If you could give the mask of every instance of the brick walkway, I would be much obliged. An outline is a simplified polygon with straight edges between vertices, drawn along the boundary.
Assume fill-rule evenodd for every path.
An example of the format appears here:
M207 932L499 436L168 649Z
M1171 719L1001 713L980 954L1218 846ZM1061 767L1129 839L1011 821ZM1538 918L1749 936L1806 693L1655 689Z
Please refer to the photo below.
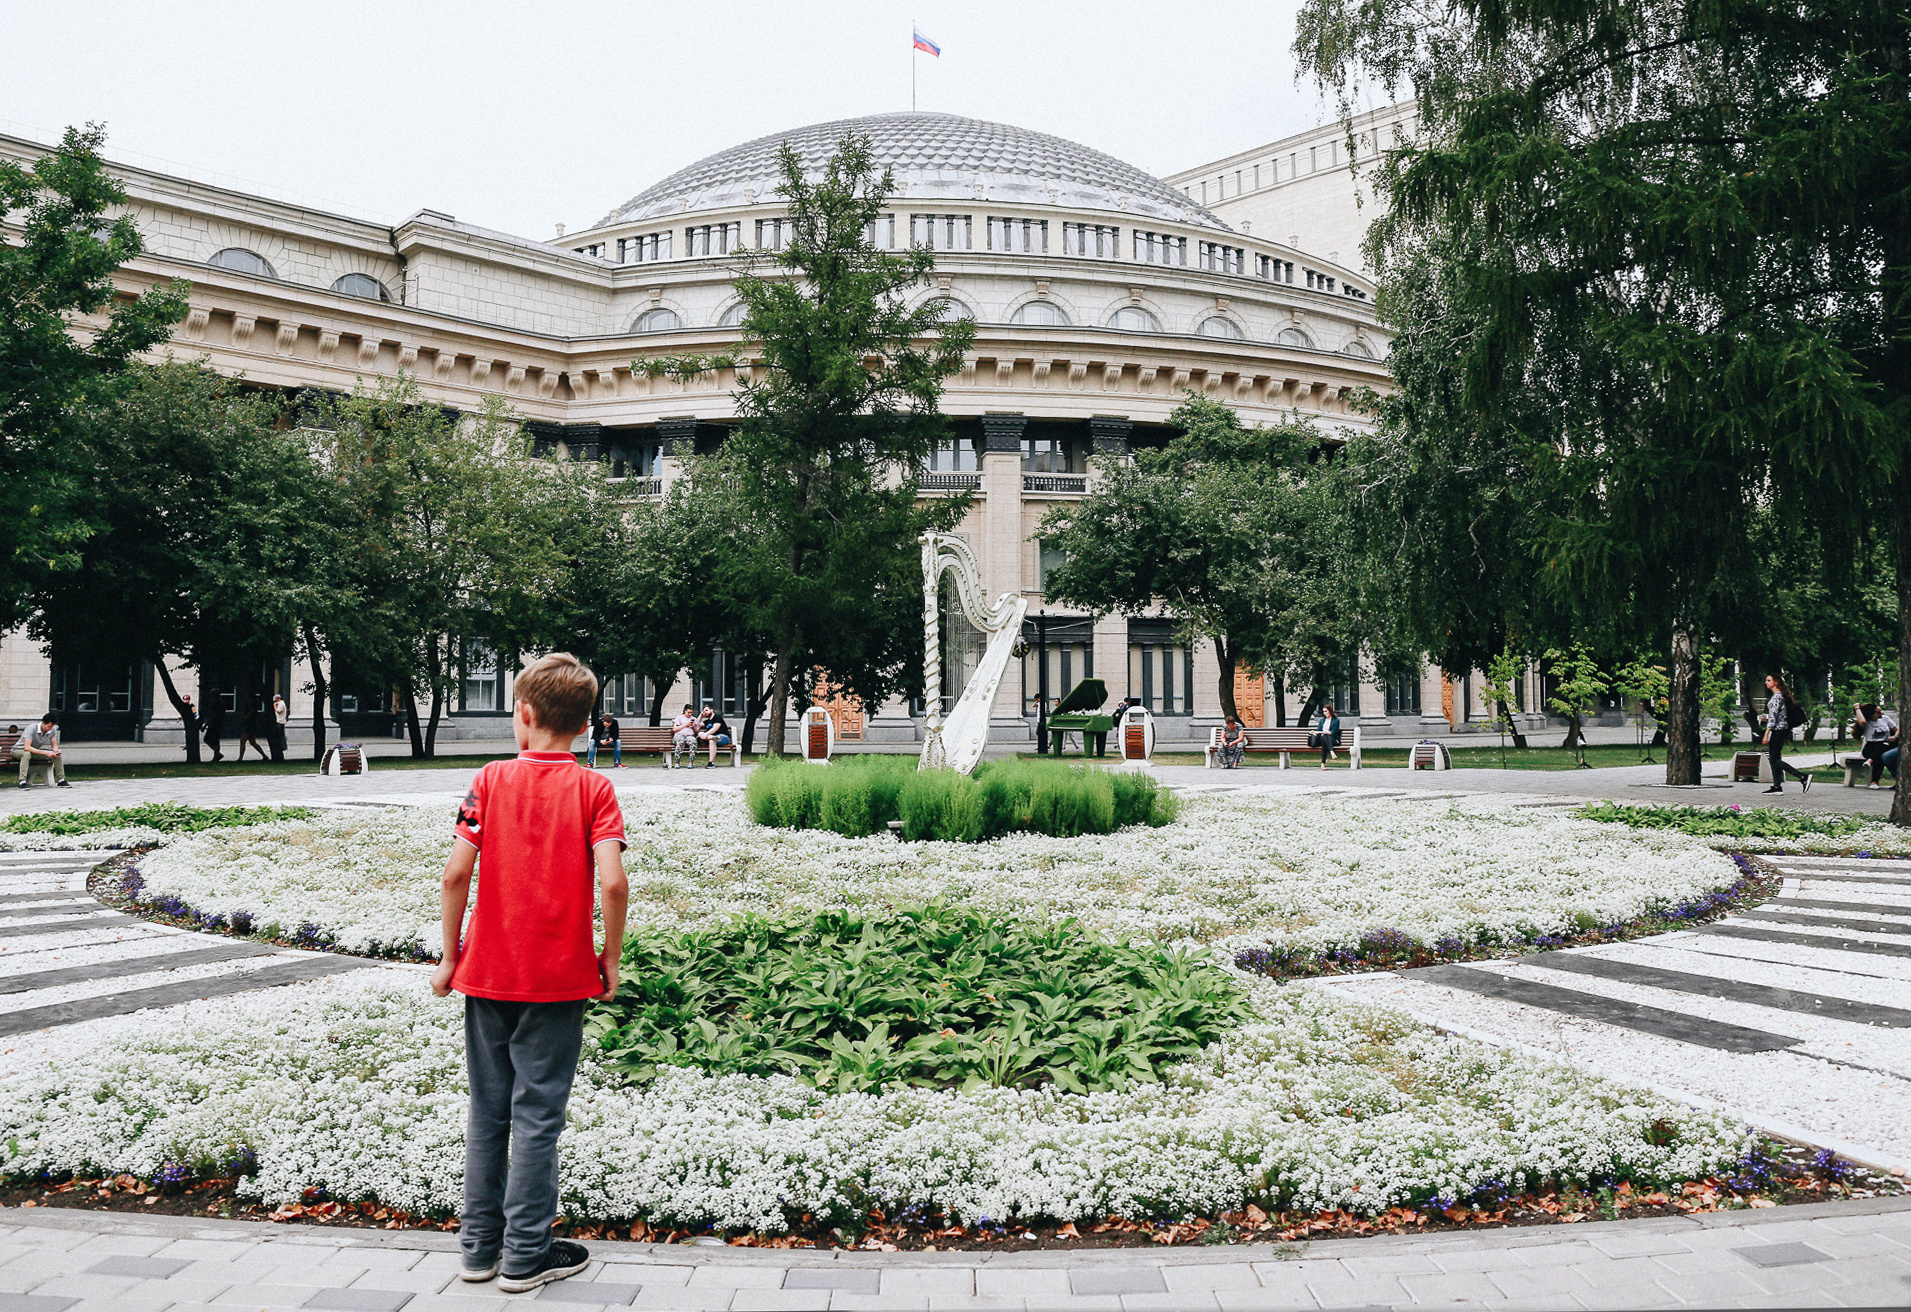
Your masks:
M1520 1308L1911 1306L1911 1199L1878 1199L1644 1221L1231 1248L1009 1254L823 1253L611 1243L592 1244L593 1266L579 1276L520 1296L459 1280L454 1237L55 1210L0 1209L0 1312L193 1312L200 1308L308 1308L347 1312L502 1312L508 1303L536 1298L578 1312L602 1309L1105 1309Z

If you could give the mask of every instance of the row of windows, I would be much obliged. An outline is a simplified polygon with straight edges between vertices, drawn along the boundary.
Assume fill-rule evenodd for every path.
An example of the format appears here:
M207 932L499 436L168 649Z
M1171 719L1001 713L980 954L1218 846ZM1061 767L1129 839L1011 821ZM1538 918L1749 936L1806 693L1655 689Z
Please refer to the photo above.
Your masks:
M908 218L909 244L936 250L961 251L974 249L974 217L966 214L911 214ZM990 251L1039 255L1049 254L1048 220L987 217L984 238ZM1063 223L1063 254L1110 260L1121 258L1118 225ZM695 225L685 229L684 254L688 259L729 254L741 248L741 223ZM1132 230L1132 258L1135 262L1186 267L1188 263L1188 237ZM618 241L619 263L643 263L672 258L673 232L666 231ZM1199 242L1199 267L1207 271L1245 275L1248 255L1244 248L1217 242ZM790 219L757 220L757 248L775 251L786 249L792 233ZM1295 283L1294 263L1257 253L1254 272L1263 279ZM885 250L896 246L897 216L885 215L867 224L866 233L871 244ZM1316 290L1336 291L1337 279L1305 269L1305 285ZM603 255L602 243L574 248L579 254ZM1366 294L1348 285L1344 294L1364 299Z
M1020 306L1010 315L1009 323L1019 326L1057 327L1069 325L1070 321L1063 308L1050 301L1031 301ZM1141 307L1127 306L1119 309L1111 316L1108 326L1122 331L1163 332L1160 320L1149 311ZM669 308L658 308L641 313L633 323L632 332L639 333L676 331L684 327L681 316ZM1237 323L1219 314L1202 319L1195 330L1198 335L1219 339L1246 340L1245 334ZM1314 341L1301 329L1289 326L1276 334L1274 343L1313 349ZM717 327L733 327L741 324L746 308L739 303L728 308L720 318ZM1358 339L1343 347L1343 353L1359 358L1374 359L1372 350Z
M1021 443L1021 469L1027 473L1064 474L1086 472L1086 444L1064 438L1022 438ZM950 439L937 444L925 459L923 466L927 472L960 473L980 471L981 449L974 440Z
M270 263L257 253L245 248L232 247L220 250L207 261L208 265L250 275L276 279L277 275ZM362 273L351 273L338 278L331 286L332 291L347 295L386 302L391 300L388 290L377 279Z

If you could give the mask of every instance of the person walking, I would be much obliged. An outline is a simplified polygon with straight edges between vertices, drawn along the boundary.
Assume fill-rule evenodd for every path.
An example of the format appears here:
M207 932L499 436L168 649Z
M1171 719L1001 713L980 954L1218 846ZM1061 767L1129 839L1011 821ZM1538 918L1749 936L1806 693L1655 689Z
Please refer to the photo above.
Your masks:
M215 690L209 698L201 718L204 740L213 753L213 762L224 760L221 744L225 715L225 709L222 695Z
M20 760L18 788L25 789L30 787L31 772L36 769L43 770L51 784L61 788L70 787L65 778L59 727L54 712L48 711L15 748Z
M478 1284L496 1278L501 1292L521 1292L583 1272L591 1261L585 1245L551 1235L559 1213L559 1143L576 1074L588 1003L615 998L628 902L624 823L611 782L581 769L572 749L575 737L589 728L599 681L575 656L556 652L533 663L515 680L514 734L520 753L482 768L457 813L452 850L441 877L441 960L429 979L434 995L464 994L463 1026L469 1097L459 1238L462 1280ZM480 893L468 927L465 922L474 872ZM603 945L594 946L594 911L601 908Z
M1861 703L1856 709L1856 727L1862 740L1861 754L1870 764L1869 789L1879 789L1887 753L1896 744L1899 728L1895 720L1876 703Z
M240 720L239 746L236 761L243 761L246 747L251 746L260 761L267 760L267 753L264 747L259 744L257 737L262 713L255 708L247 710Z
M1765 680L1768 694L1764 743L1767 747L1772 784L1764 791L1768 793L1782 793L1784 776L1787 771L1798 777L1802 791L1809 791L1811 777L1783 760L1782 753L1791 740L1793 726L1803 723L1803 714L1783 680L1775 675L1768 675Z
M287 743L287 726L289 715L289 709L282 695L275 693L272 700L271 718L268 724L268 743L271 748L273 761L279 762L284 761Z

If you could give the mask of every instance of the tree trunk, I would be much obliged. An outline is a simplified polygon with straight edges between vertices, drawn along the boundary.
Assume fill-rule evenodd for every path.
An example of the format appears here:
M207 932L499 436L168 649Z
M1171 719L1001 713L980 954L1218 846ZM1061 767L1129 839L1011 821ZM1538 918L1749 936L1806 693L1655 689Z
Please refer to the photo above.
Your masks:
M1502 700L1497 703L1497 714L1502 723L1510 726L1514 724L1513 713L1506 702ZM1524 733L1516 728L1511 728L1510 733L1514 747L1522 750L1528 747Z
M1326 700L1326 689L1324 685L1316 685L1304 702L1297 720L1298 725L1305 726L1312 721L1318 709Z
M329 698L329 682L325 673L315 630L309 622L302 622L302 631L312 671L315 704L313 716L313 761L322 761L326 746L325 719Z
M198 717L187 708L173 681L165 662L164 653L159 653L152 662L169 701L180 716L185 729L185 749L187 763L197 764L201 762L200 743L200 723Z
M1236 655L1231 651L1226 635L1218 635L1215 639L1215 649L1220 672L1218 686L1220 705L1224 717L1240 721L1235 699L1236 671Z
M797 643L793 639L777 656L769 713L770 722L766 734L766 754L773 758L782 757L785 746L785 722L787 714L791 669L797 654Z
M1894 546L1897 598L1899 610L1898 661L1899 685L1897 691L1899 717L1902 722L1911 706L1911 527L1905 523L1903 508L1911 503L1911 469L1899 474L1895 500L1900 512L1894 518ZM1902 750L1889 820L1896 825L1911 825L1911 763L1905 762ZM1900 743L1906 742L1906 735L1900 734Z
M752 755L756 725L766 707L770 693L769 686L762 681L760 664L753 667L750 678L750 689L745 702L745 721L740 742L744 756Z
M424 755L428 758L435 758L435 739L445 701L444 690L440 681L434 681L430 710L430 717L424 740Z
M416 702L415 689L412 679L407 676L400 680L399 688L403 711L413 758L423 758L426 754Z
M661 723L661 713L675 676L674 672L670 679L654 681L655 691L650 704L648 723L650 727L659 727Z
M1567 734L1561 748L1569 751L1574 750L1580 745L1582 733L1581 728L1581 720L1579 714L1570 714L1566 717L1568 721Z
M1286 692L1284 675L1276 675L1274 681L1276 727L1286 727L1287 723L1286 706Z
M1692 631L1680 628L1673 631L1671 642L1666 743L1666 784L1698 786L1701 769L1699 712L1700 688L1699 652Z

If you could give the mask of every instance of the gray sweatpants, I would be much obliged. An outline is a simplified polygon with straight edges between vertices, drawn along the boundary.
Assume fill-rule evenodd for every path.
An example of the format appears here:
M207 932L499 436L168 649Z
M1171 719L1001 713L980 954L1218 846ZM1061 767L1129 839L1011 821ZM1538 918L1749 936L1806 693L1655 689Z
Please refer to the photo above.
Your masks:
M467 1265L482 1266L502 1256L505 1273L522 1272L535 1266L549 1246L558 1203L558 1137L562 1130L581 1046L585 1001L534 1003L465 998L465 1040L470 1089L463 1210L459 1242Z

